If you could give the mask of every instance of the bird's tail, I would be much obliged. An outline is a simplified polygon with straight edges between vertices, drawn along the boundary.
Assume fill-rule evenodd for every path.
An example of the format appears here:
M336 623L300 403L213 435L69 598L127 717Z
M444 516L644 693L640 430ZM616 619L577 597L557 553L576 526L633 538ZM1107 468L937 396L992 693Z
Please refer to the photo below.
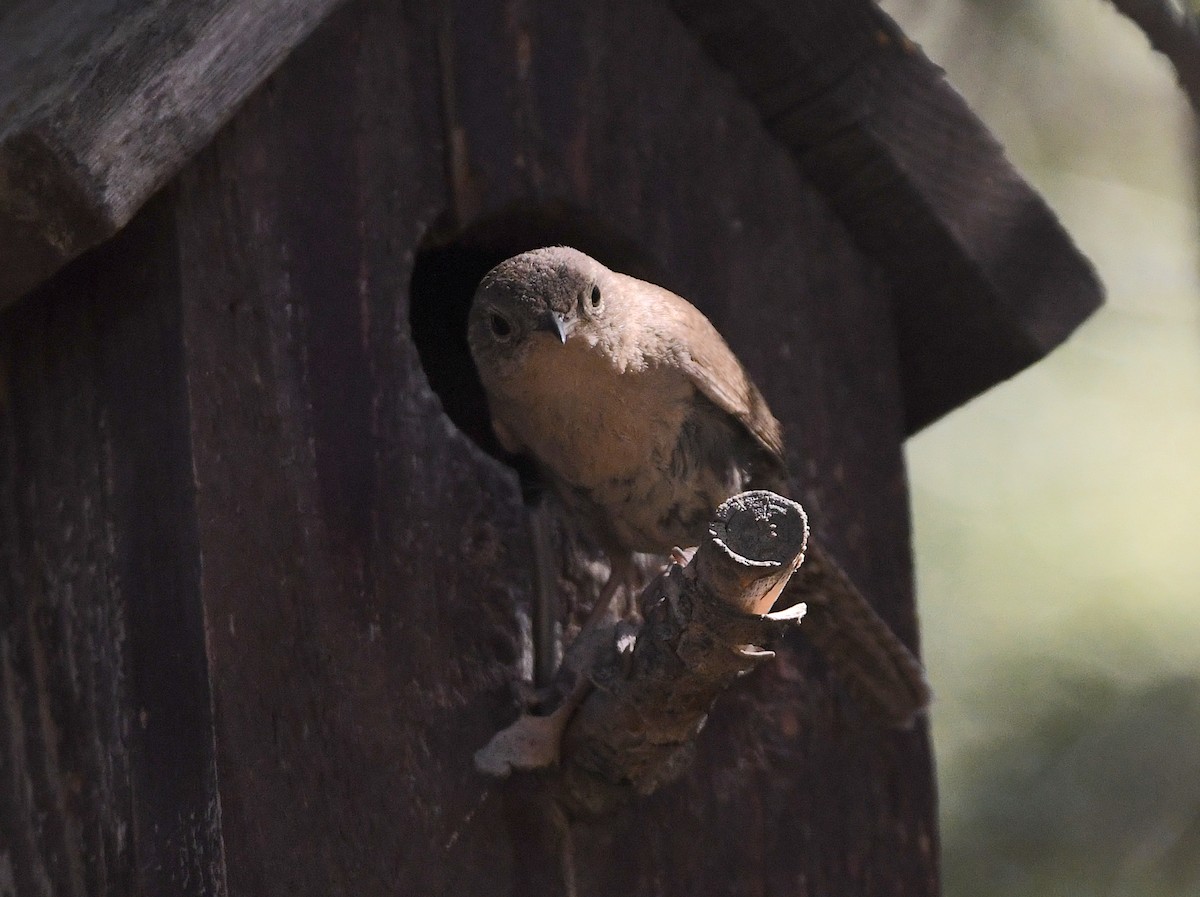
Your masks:
M930 703L931 693L921 662L871 606L849 577L819 543L810 540L804 561L784 592L783 601L789 604L804 600L808 609L801 628L854 698L872 716L893 727L907 728Z

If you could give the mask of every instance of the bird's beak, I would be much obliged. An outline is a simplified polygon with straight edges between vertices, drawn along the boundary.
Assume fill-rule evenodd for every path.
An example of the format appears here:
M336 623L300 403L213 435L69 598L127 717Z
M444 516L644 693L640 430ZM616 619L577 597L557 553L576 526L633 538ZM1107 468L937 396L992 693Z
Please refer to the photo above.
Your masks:
M566 315L551 311L546 311L537 320L535 330L547 332L556 335L562 344L566 344L568 333Z

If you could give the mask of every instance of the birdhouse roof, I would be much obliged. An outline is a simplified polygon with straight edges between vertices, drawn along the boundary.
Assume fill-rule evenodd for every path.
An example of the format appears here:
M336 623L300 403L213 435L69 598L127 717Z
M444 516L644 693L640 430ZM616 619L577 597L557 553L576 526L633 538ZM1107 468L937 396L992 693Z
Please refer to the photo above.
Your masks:
M1011 168L998 144L932 63L871 0L721 0L670 0L669 6L696 37L714 64L726 70L804 175L823 193L865 254L893 286L908 430L913 431L1048 353L1100 304L1102 291L1095 274L1038 194ZM339 0L92 0L0 0L0 305L23 295L83 251L113 235L214 136L244 100L337 5Z

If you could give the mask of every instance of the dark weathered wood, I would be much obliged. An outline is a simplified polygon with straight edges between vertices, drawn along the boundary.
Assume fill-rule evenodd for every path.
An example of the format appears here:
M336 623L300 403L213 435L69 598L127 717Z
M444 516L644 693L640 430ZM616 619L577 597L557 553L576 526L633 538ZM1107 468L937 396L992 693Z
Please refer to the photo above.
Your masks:
M2 317L0 412L0 747L7 772L0 789L0 888L27 893L209 893L258 894L688 894L936 895L936 825L927 733L874 727L798 633L718 702L683 780L606 818L564 827L540 779L495 783L474 772L472 754L517 713L509 684L530 671L531 547L518 477L499 460L460 328L475 280L494 261L541 243L571 242L617 268L654 278L694 301L727 336L784 424L795 489L821 538L907 644L917 644L902 446L905 433L1047 350L1092 306L1095 281L1047 212L925 61L869 3L631 4L615 0L353 1L311 36L132 227ZM46 47L24 68L0 53L0 97L26 96L4 127L0 213L27 280L111 232L216 127L185 111L227 109L315 20L306 4L167 4L35 5L5 4L3 42ZM564 596L585 593L595 576L570 555ZM34 75L58 53L75 91ZM151 60L157 39L179 52ZM40 82L45 94L2 92Z
M930 63L870 0L811 0L800 4L763 0L742 4L676 0L671 5L714 58L731 71L775 137L780 139L894 284L909 432L1034 361L1060 342L1099 303L1096 278L1037 195L1015 174L990 136ZM19 296L84 249L111 235L209 139L249 93L340 0L230 0L200 4L178 0L109 0L86 4L16 0L0 16L0 255L0 304ZM457 212L478 212L482 185L472 173L459 112L477 102L456 85L445 24L454 17L432 13L444 52L430 62L444 75L438 88L448 129L444 156ZM568 119L573 106L588 97L548 97L547 115L520 120L519 130L529 137ZM524 15L493 4L477 11L501 35ZM495 116L507 103L528 101L529 80L518 72L515 97L485 96ZM543 178L537 160L527 160L525 184ZM556 26L569 30L570 13Z
M0 891L24 895L220 895L224 890L194 513L170 208L157 202L111 243L67 268L26 302L0 315L0 704L3 708L0 740Z
M209 140L240 103L340 0L222 0L199 3L192 0L53 0L16 0L0 10L0 306L24 293L84 250L114 233Z
M785 424L797 490L817 530L899 633L915 644L896 346L889 289L747 103L664 7L607 2L449 4L446 18L424 5L356 1L331 17L182 175L178 198L181 299L224 841L231 894L562 893L572 879L579 894L731 894L761 891L923 895L936 893L936 828L926 733L885 732L862 720L800 635L785 642L776 661L731 688L699 737L697 762L682 781L602 822L578 824L564 843L543 791L527 779L498 785L473 771L472 754L517 713L508 684L529 670L530 545L516 476L462 435L487 433L482 407L459 393L472 376L450 357L430 389L413 336L426 340L469 302L470 278L432 267L415 310L411 282L423 236L452 253L456 209L496 225L512 207L542 209L519 239L541 242L569 239L620 267L635 254L651 261L665 284L694 300L728 336ZM483 227L471 265L512 246L513 234ZM617 231L636 252L601 237Z
M1074 246L1044 202L1006 161L1001 148L945 80L943 75L873 2L836 0L753 0L736 4L715 0L671 0L671 7L696 34L712 58L728 69L760 114L769 132L790 150L801 170L822 192L863 249L885 273L893 287L907 431L911 433L999 381L1017 373L1058 345L1100 304L1102 291L1092 268Z
M231 894L494 894L513 864L504 799L472 767L471 754L503 720L529 591L528 546L516 480L449 426L425 380L408 330L406 297L416 244L447 201L442 166L433 31L416 4L356 4L315 35L182 177L180 243L198 502L227 864Z

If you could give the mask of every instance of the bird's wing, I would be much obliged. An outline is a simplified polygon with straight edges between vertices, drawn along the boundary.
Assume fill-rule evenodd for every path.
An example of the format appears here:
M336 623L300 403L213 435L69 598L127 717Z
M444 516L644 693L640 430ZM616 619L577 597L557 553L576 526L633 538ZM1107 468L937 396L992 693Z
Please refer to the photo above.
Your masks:
M781 467L785 465L781 427L763 397L733 352L708 319L687 300L661 287L637 280L635 285L650 301L654 309L653 322L664 335L664 349L686 374L699 391L722 410L737 419Z

